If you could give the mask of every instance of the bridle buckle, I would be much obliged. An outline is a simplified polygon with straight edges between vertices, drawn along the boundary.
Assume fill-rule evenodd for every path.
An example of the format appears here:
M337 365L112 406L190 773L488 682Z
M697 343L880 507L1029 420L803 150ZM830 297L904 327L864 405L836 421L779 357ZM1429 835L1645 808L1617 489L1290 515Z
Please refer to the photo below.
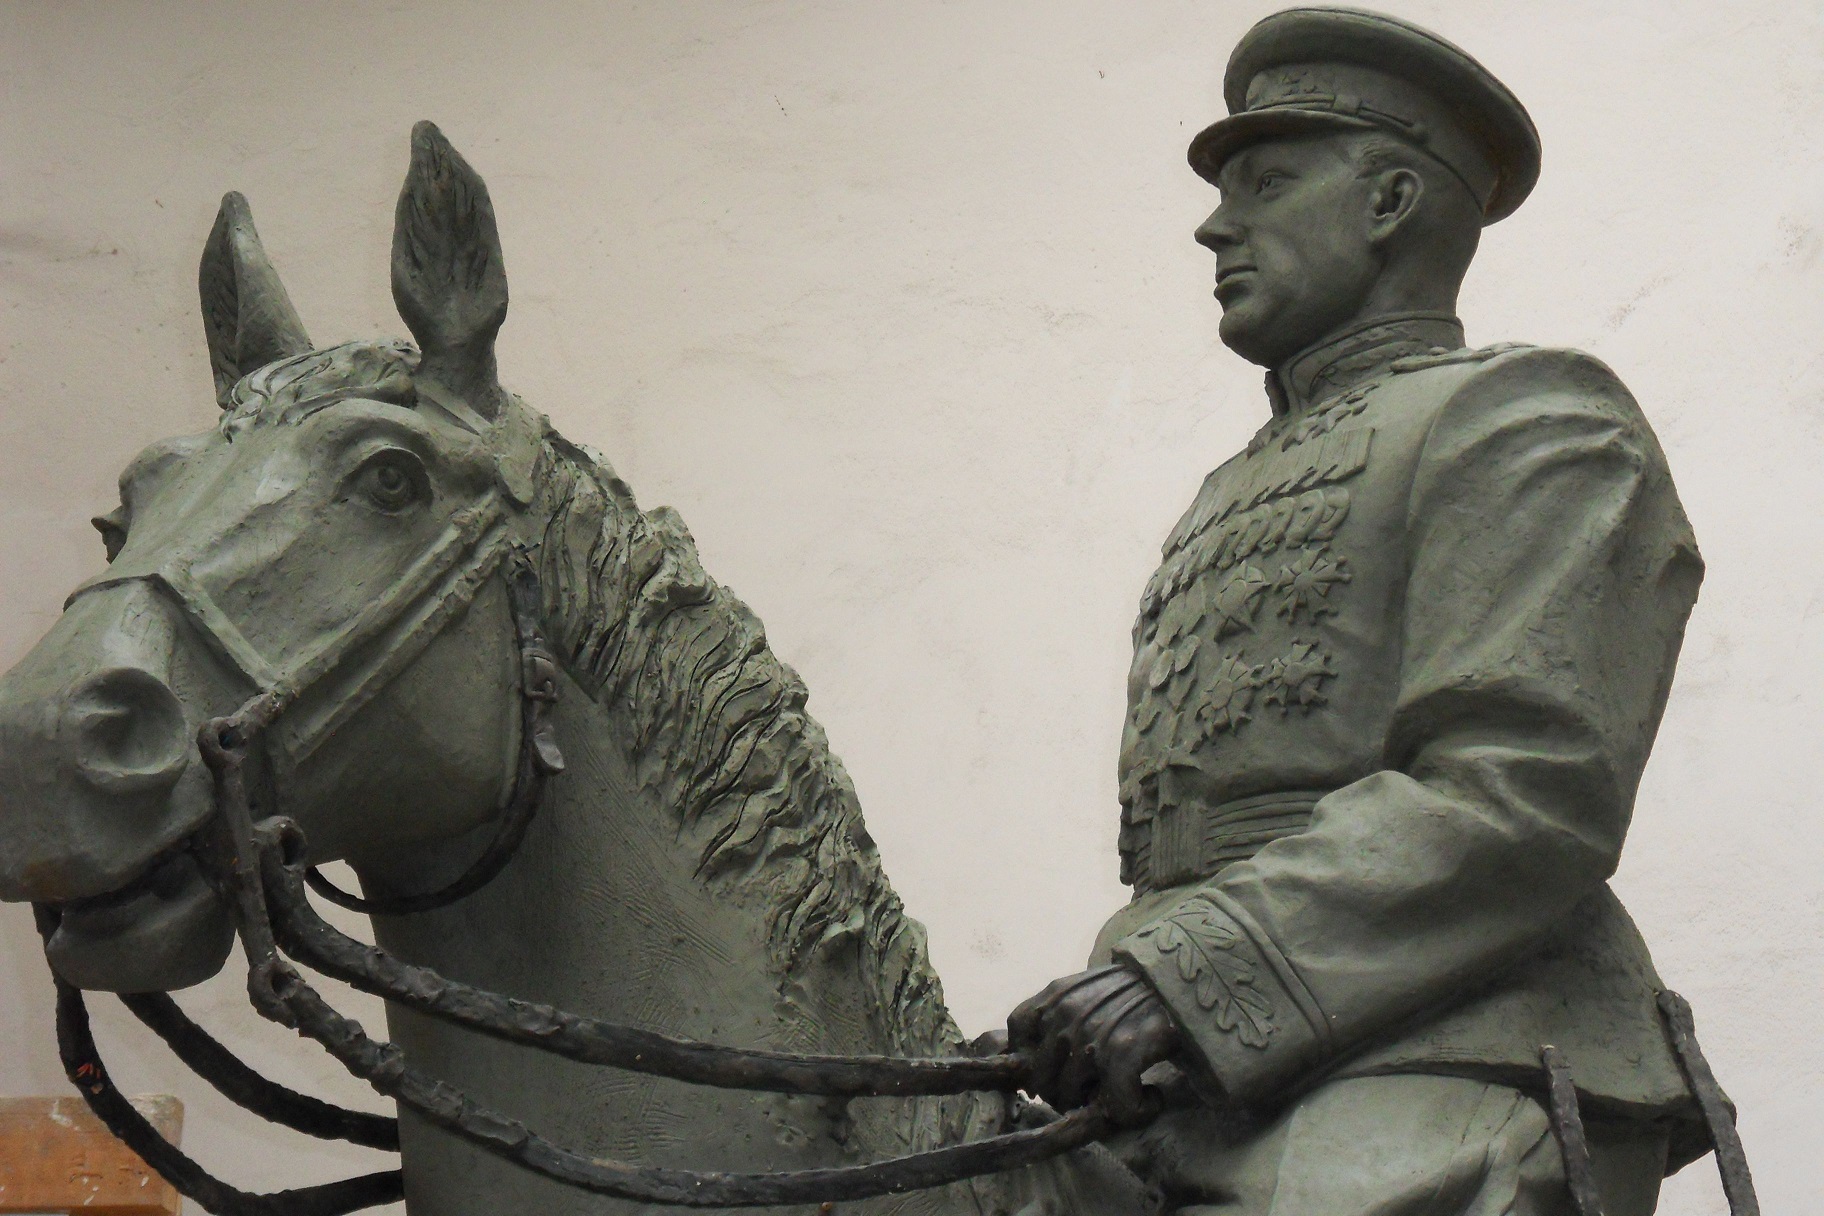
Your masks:
M554 657L545 649L528 647L521 655L521 696L527 700L554 704L558 699L558 668Z

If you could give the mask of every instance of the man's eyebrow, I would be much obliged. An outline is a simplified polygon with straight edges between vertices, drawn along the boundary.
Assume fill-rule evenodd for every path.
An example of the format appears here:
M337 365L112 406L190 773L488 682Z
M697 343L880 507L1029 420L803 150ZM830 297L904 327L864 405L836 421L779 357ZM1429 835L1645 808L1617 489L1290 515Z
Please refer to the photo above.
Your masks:
M1235 154L1218 173L1219 189L1224 181L1232 185L1239 180L1246 180L1269 168L1290 175L1297 175L1299 168L1295 161L1288 160L1283 146L1278 148L1265 144L1251 146Z
M1250 148L1236 153L1221 169L1217 175L1217 183L1219 190L1233 187L1237 181L1248 176L1254 161L1254 149Z

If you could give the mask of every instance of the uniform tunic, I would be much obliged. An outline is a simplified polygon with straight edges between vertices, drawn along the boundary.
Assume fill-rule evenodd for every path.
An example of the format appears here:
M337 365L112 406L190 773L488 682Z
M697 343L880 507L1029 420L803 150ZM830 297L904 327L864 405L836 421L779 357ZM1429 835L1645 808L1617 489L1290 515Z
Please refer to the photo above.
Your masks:
M1629 392L1605 366L1583 353L1515 346L1463 350L1460 324L1445 314L1403 314L1347 333L1268 376L1274 414L1246 449L1214 471L1173 533L1140 607L1120 769L1123 874L1135 898L1104 927L1097 953L1143 968L1185 1033L1185 1067L1205 1094L1268 1111L1332 1078L1422 1072L1541 1089L1540 1045L1562 1049L1591 1115L1684 1123L1692 1105L1654 1004L1660 984L1640 935L1609 888L1703 567L1659 445ZM1674 1166L1704 1147L1689 1133L1674 1137Z

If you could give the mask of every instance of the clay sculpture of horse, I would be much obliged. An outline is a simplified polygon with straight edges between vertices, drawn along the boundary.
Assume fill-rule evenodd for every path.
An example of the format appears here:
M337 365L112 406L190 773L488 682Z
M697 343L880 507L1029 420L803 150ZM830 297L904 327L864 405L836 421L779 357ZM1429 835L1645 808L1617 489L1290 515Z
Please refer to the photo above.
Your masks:
M395 299L415 342L313 346L258 241L243 199L229 194L203 254L200 291L221 416L206 433L153 444L122 474L120 508L98 520L110 564L72 594L61 620L0 685L0 897L41 907L51 965L69 985L129 994L195 985L224 966L234 935L228 908L199 861L198 838L217 804L194 742L199 726L259 693L282 688L287 708L265 737L252 787L256 813L296 820L313 860L347 859L370 899L405 896L443 886L488 847L521 750L520 669L507 562L535 573L537 623L559 669L548 724L567 764L502 870L478 890L440 908L373 918L377 943L390 954L480 988L702 1040L799 1052L951 1056L963 1048L917 925L903 910L797 674L774 655L754 614L702 571L689 531L671 509L644 510L602 457L561 437L497 380L493 343L508 306L501 252L486 187L432 125L420 123L397 213L391 272ZM1001 1129L1010 1099L994 1094L846 1100L732 1092L559 1060L389 1004L388 1030L409 1063L574 1148L635 1161L738 1171L828 1167L893 1156ZM635 1207L523 1172L407 1112L400 1125L407 1206L414 1216L635 1211ZM981 1213L1082 1206L1118 1211L1121 1200L1085 1199L1081 1154L1061 1166L869 1201L843 1210Z

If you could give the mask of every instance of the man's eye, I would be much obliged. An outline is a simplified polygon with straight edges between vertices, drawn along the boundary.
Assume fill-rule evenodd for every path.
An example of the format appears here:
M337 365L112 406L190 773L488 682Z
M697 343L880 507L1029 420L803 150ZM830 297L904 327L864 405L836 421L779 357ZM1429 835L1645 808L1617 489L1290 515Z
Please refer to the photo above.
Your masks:
M1261 174L1257 181L1256 193L1263 193L1272 188L1281 184L1286 180L1283 174L1275 171L1268 171Z
M357 474L356 488L373 506L385 512L394 513L430 498L429 478L417 457L403 450L393 449L378 454L365 463Z

